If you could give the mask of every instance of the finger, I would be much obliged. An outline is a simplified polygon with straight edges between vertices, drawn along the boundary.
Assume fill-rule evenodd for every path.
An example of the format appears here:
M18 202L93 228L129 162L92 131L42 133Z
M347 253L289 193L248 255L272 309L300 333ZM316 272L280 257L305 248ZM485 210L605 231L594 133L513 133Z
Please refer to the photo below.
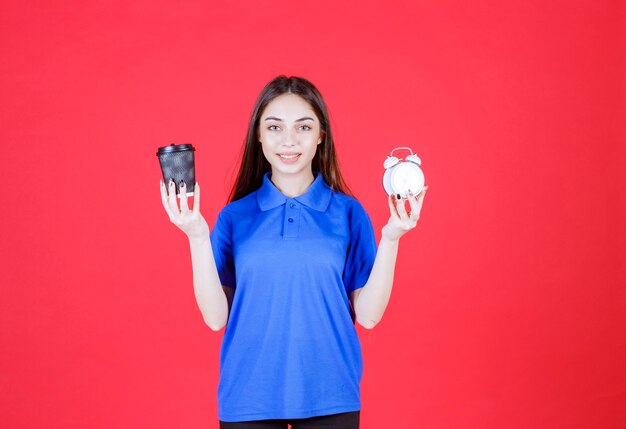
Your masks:
M411 218L415 219L419 218L424 198L424 197L428 188L426 185L422 190L417 196L413 196L409 199L411 206Z
M186 192L186 183L182 180L181 180L179 185L180 193L179 192L180 198L180 206L182 214L189 213L189 209Z
M174 181L170 179L170 181L168 191L169 195L168 199L168 203L171 211L173 215L177 215L180 213L178 205L176 199L176 190Z
M160 179L160 188L161 200L165 210L167 213L171 221L172 219L172 215L168 202L167 192L165 184Z
M396 206L399 216L401 220L405 220L409 218L409 217L406 211L405 202L406 200L403 198L397 198L396 201Z
M428 189L428 186L425 186L422 190L418 196L418 201L422 200L423 202L424 196L425 196Z
M421 209L421 203L418 203L418 201L417 196L415 196L411 193L409 193L409 201L411 209L409 216L411 220L417 220L419 217Z
M395 195L391 194L388 198L388 202L390 209L390 211L391 215L397 218L401 218L400 217L397 211L396 207L394 203L395 199Z
M193 213L197 214L199 213L200 199L200 190L199 185L196 181L194 189L194 191Z

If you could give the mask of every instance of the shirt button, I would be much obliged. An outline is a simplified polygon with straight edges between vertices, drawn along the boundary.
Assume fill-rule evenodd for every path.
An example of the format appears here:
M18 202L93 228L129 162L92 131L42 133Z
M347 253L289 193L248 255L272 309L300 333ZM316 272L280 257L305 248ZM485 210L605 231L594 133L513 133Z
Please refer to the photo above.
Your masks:
M291 208L295 208L296 206L296 204L295 203L291 203L290 206Z
M293 221L293 218L288 218L288 221L291 223L293 223L294 219Z

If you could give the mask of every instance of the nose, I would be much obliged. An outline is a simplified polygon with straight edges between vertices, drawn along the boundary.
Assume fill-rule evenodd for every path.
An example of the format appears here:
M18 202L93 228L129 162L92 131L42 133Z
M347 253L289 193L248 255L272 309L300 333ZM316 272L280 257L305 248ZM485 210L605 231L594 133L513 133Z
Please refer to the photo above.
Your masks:
M291 130L290 132L287 132L286 135L285 139L283 143L284 145L289 147L294 146L296 139L296 137L292 134Z

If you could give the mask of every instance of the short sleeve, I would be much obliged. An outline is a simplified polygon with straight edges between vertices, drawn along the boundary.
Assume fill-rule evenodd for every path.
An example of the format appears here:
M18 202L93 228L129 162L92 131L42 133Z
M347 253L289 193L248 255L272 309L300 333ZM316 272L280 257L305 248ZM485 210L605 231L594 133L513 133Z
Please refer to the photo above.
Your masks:
M350 238L343 275L344 286L348 294L355 290L364 286L368 280L373 267L377 251L377 247L376 240L372 223L367 213L361 204L358 201L353 207L349 215L350 227Z
M232 224L228 215L222 210L218 215L214 226L210 233L210 240L215 261L220 280L222 285L234 288L236 287L236 282L232 241Z

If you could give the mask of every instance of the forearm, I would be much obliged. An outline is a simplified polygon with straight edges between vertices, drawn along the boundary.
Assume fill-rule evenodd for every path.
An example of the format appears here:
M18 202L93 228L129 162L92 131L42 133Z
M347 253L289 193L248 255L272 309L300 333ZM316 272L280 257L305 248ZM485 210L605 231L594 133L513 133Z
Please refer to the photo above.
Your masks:
M208 234L206 237L189 239L192 263L194 292L196 300L205 322L212 330L216 331L222 328L227 322L229 309L226 295L222 287L211 246Z
M399 240L391 240L383 236L380 241L372 270L369 278L366 284L362 289L355 302L355 313L360 324L365 327L371 328L380 321L387 306L390 298L393 283L395 266L398 252Z

